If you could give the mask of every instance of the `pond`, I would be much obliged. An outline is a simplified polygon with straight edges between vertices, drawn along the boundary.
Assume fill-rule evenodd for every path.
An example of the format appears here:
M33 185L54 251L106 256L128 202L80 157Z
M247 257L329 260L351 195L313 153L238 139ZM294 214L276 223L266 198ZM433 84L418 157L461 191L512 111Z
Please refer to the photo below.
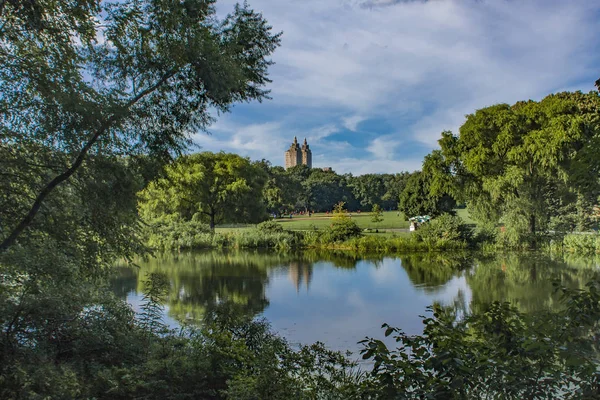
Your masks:
M435 303L455 308L460 313L482 310L491 301L509 301L524 312L560 307L558 299L553 291L552 280L556 279L569 287L583 287L598 269L598 262L592 258L553 258L538 254L503 254L485 255L469 253L424 253L388 256L361 256L344 253L325 252L282 253L245 251L173 253L137 263L139 267L119 267L112 283L113 291L138 309L142 299L145 278L149 272L164 272L170 278L170 290L165 306L165 321L175 328L181 321L201 322L203 315L225 302L233 302L250 315L267 318L274 330L294 344L322 341L331 349L358 351L357 342L366 336L382 338L381 324L385 322L410 334L422 333L422 315L426 315L426 307Z

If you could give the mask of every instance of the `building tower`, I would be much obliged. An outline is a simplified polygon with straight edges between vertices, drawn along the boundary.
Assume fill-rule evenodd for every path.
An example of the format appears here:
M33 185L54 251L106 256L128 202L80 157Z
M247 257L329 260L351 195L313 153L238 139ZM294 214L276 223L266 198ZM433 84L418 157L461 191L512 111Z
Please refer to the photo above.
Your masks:
M294 137L294 141L290 147L285 153L285 168L287 169L293 167L302 163L302 157L300 147L297 141L297 137Z
M302 158L302 165L306 165L310 168L312 168L312 153L307 142L306 138L304 138L304 142L301 150Z
M301 148L295 136L294 141L290 147L285 153L285 168L287 169L293 167L297 165L306 165L310 168L312 168L312 153L307 142L305 137L304 142Z

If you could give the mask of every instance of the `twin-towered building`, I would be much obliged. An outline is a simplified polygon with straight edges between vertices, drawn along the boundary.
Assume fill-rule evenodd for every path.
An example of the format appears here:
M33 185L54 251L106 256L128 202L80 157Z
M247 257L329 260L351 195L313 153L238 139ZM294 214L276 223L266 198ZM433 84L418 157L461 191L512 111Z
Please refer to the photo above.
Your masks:
M304 142L300 148L296 137L294 137L294 141L290 147L285 153L285 168L287 169L293 167L297 165L306 165L310 168L312 168L312 153L305 137Z

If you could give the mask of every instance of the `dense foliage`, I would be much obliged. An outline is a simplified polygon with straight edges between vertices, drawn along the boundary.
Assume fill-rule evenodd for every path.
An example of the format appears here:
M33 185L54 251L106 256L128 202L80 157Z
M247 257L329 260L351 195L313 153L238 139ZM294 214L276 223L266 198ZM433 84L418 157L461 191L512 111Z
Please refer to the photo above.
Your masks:
M195 219L208 223L212 230L217 223L230 222L239 222L258 223L266 218L265 207L261 198L266 178L261 169L246 159L234 154L204 152L179 157L176 161L166 167L163 176L152 182L140 193L140 215L148 224L159 225L165 221L175 221L180 220L187 222Z
M470 240L472 236L471 229L464 223L460 217L454 216L449 214L445 214L422 225L414 234L416 238L432 248L438 248L443 247L447 243L463 243L466 245Z
M258 162L269 176L263 194L269 213L279 216L287 212L295 211L332 212L336 204L342 200L345 204L347 209L351 211L361 210L370 211L376 205L384 210L397 209L400 195L404 188L410 175L406 173L388 174L368 174L357 176L349 174L340 175L332 171L324 171L318 168L311 169L304 165L299 165L286 170L281 167L272 166L266 161Z
M523 315L507 303L493 303L483 312L460 318L451 310L433 307L433 316L424 320L425 326L423 335L410 336L395 328L384 325L386 336L392 335L398 344L398 348L390 350L381 340L369 339L364 341L363 357L374 360L374 369L370 376L375 382L370 392L376 398L420 399L425 398L466 399L499 398L515 399L519 398L534 399L558 398L585 399L597 398L600 394L600 381L598 373L597 342L593 339L598 329L600 299L598 282L591 282L586 290L561 289L565 306L561 312Z
M153 175L146 167L164 162L187 148L191 131L204 129L214 119L209 111L226 112L234 102L266 99L270 56L280 42L262 17L247 6L237 6L229 16L219 19L212 0L190 0L48 1L0 1L0 272L0 389L2 398L81 398L96 390L110 396L110 383L97 381L97 388L86 387L86 377L101 375L100 365L111 368L139 361L147 346L148 331L137 327L131 308L110 294L104 282L116 258L130 258L145 251L140 244L135 195Z
M598 204L600 192L600 166L597 155L600 150L600 95L595 92L585 94L578 92L553 94L539 101L519 102L513 105L501 104L481 109L468 116L457 136L445 131L439 142L441 149L428 156L436 159L432 173L436 187L430 194L445 191L466 203L472 216L483 223L505 224L505 240L516 244L547 230L570 231L584 231L597 224L593 207Z
M247 6L237 6L231 15L222 20L217 19L213 0L194 0L175 2L168 0L127 1L39 2L2 2L2 20L0 31L0 169L6 178L0 179L2 239L0 249L7 249L50 208L46 205L62 195L53 193L67 184L73 192L98 176L96 160L112 162L116 156L148 154L165 159L188 147L190 132L204 129L213 119L209 111L227 112L233 102L265 99L268 93L263 87L268 81L269 56L279 44L279 35L273 34L264 19ZM95 168L87 175L83 170Z
M0 395L4 398L86 398L111 399L120 398L287 399L291 397L303 399L409 399L432 398L466 399L493 398L596 398L600 391L597 369L597 350L594 338L600 314L600 294L597 281L592 281L585 290L561 289L565 309L552 313L523 314L505 303L493 303L477 314L458 316L451 310L434 306L432 315L424 319L425 327L422 335L407 335L398 329L384 325L386 335L395 338L398 347L392 349L380 339L364 339L362 357L371 360L373 368L361 370L343 354L329 351L320 343L295 349L283 339L271 333L265 321L252 321L241 315L236 303L223 303L204 313L203 328L187 327L176 331L168 329L160 320L167 281L161 273L150 273L145 283L145 295L138 318L120 302L108 303L103 309L91 309L81 314L58 332L63 340L43 349L30 348L31 354L2 366Z

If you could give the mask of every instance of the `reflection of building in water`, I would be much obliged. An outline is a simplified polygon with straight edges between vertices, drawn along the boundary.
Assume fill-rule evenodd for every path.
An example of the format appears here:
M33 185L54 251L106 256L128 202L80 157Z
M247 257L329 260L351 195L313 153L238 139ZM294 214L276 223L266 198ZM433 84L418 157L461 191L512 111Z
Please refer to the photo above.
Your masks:
M289 269L289 276L291 280L296 288L298 293L300 288L304 280L307 292L312 279L312 275L313 271L312 264L300 262L291 262Z

